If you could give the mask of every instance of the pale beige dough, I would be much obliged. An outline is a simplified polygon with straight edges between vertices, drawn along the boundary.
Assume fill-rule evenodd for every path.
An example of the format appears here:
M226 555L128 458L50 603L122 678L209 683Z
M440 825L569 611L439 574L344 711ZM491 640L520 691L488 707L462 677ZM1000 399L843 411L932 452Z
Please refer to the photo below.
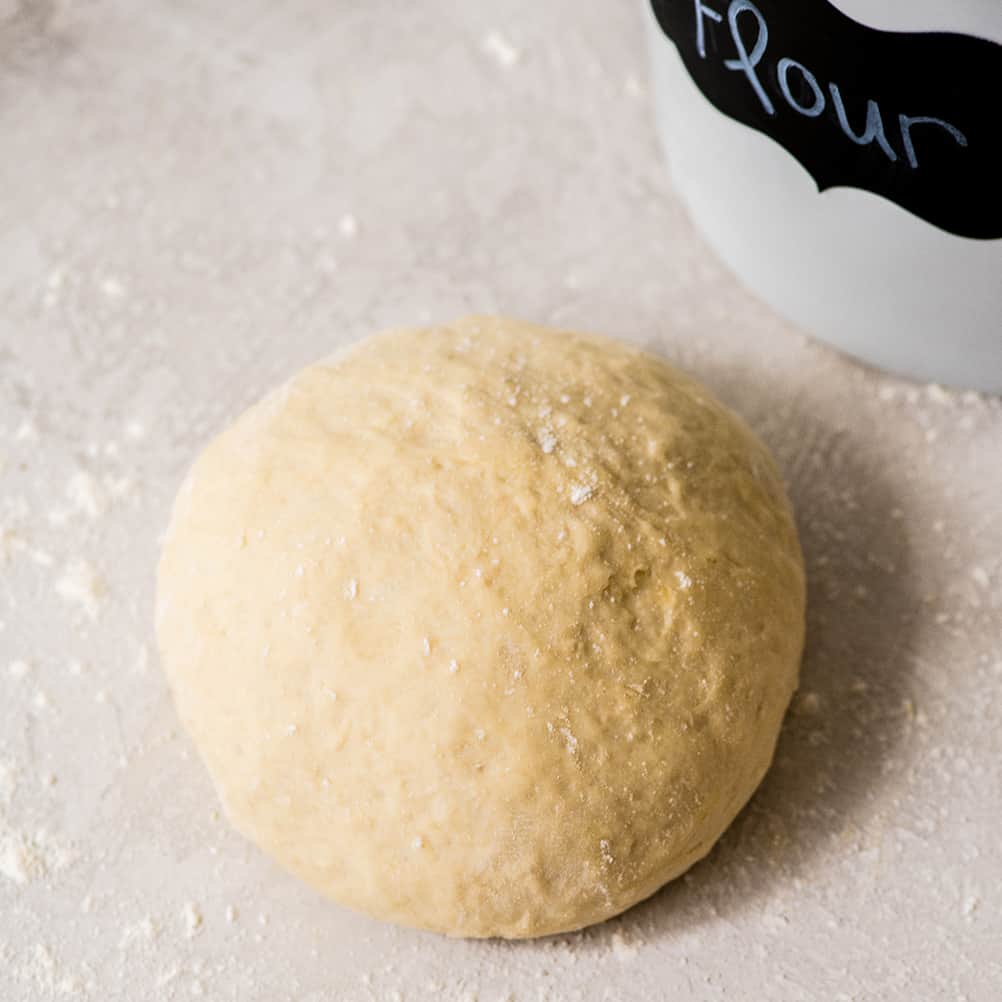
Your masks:
M286 868L345 905L384 919L463 936L528 937L574 929L614 915L649 895L705 855L758 785L771 759L783 715L796 684L804 630L804 576L796 531L779 476L764 446L703 387L651 356L616 342L491 318L470 318L449 327L389 332L302 372L241 417L203 452L178 495L159 570L157 625L162 657L177 704L236 826Z

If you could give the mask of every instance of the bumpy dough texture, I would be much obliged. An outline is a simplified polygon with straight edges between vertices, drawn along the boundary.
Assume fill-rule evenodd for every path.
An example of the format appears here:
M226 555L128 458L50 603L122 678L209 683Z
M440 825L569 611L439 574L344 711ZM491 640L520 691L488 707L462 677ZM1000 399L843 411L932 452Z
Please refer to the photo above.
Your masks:
M646 897L705 855L763 778L797 677L804 625L804 569L790 509L771 457L744 425L698 384L652 357L616 342L490 318L470 318L450 327L389 332L304 371L245 414L200 455L177 500L159 571L158 636L176 702L236 826L285 867L334 899L373 916L462 936L528 937L570 930L605 919Z

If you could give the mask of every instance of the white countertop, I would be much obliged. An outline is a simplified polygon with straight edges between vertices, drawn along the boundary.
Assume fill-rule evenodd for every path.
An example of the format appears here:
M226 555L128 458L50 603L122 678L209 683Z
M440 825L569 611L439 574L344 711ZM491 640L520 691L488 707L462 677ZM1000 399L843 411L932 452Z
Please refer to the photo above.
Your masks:
M1002 983L1002 414L1000 401L912 385L870 372L805 339L742 290L706 248L672 195L651 127L639 9L613 0L457 2L194 0L0 0L0 909L0 998L7 1002L55 997L160 1002L198 997L245 1002L638 1000L997 999ZM279 871L227 827L189 741L179 732L151 642L152 595L157 543L178 481L201 441L276 381L343 342L386 325L448 319L468 311L495 311L646 343L701 376L757 428L779 455L797 505L810 576L809 639L801 689L765 786L708 859L656 897L602 928L535 944L457 942L377 924L327 903Z

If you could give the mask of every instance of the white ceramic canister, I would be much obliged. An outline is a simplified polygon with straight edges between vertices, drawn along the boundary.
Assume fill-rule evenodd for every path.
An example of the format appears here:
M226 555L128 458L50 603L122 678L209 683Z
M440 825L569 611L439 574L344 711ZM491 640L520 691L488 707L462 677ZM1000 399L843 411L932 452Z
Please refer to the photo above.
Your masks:
M995 392L1002 391L1002 0L763 0L646 0L656 108L675 186L711 243L741 279L781 312L815 335L862 360L914 378Z

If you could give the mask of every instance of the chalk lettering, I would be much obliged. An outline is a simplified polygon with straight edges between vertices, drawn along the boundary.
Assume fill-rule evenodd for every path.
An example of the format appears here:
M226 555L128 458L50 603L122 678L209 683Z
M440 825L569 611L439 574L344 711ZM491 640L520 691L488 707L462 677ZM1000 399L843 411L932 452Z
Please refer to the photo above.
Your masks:
M733 41L738 53L738 58L725 60L724 65L730 70L744 72L768 116L776 116L775 108L758 77L756 70L764 55L768 45L769 29L764 17L755 5L748 0L732 0L728 10L728 21ZM746 12L751 13L757 22L757 35L750 53L739 29L739 16Z
M964 133L949 123L938 118L921 116L909 116L902 114L899 117L900 128L906 156L909 164L913 169L918 169L919 164L911 131L914 125L934 125L948 133L956 142L959 146L967 148L968 140Z
M824 111L827 103L825 95L816 78L807 68L800 63L790 58L782 58L777 65L779 87L786 101L795 111L809 118L819 117ZM789 76L791 70L796 70L813 93L814 101L812 105L806 107L795 98L790 87Z
M832 82L829 87L838 120L844 134L857 145L864 146L876 142L892 162L896 162L898 157L887 139L879 105L874 100L868 100L866 124L863 133L857 134L850 126L839 86Z
M822 192L839 187L852 187L881 196L950 233L973 239L1002 241L1002 125L998 112L1002 63L1002 45L982 38L942 31L885 31L868 27L844 13L845 0L648 0L660 27L677 48L682 62L697 87L721 114L770 138L797 159Z
M718 12L711 9L699 0L694 0L695 7L697 39L697 50L701 58L706 59L706 39L705 22L704 18L708 18L717 23L721 23L723 19L723 15Z

